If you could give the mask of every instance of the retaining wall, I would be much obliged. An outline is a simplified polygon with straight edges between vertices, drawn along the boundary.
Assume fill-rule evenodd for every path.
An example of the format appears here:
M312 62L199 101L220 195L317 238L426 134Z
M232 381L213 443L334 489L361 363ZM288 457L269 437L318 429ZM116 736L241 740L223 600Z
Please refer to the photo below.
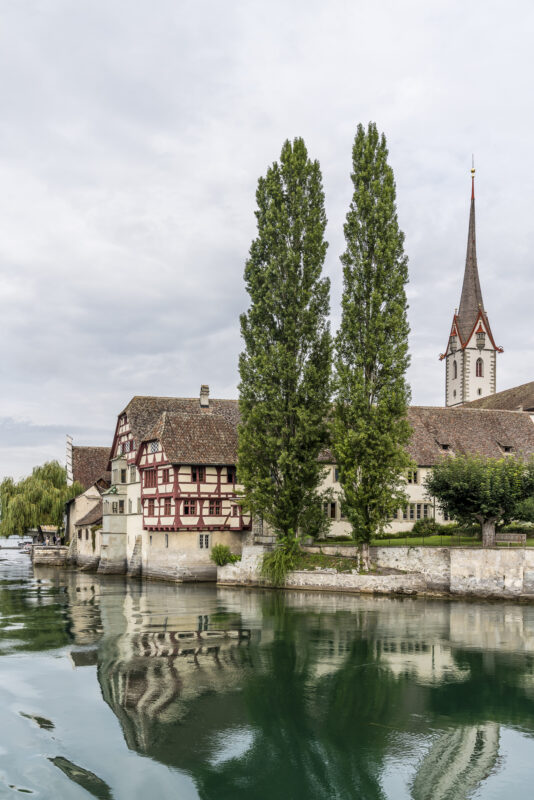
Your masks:
M534 599L534 552L528 548L491 548L371 547L371 559L378 567L399 570L397 574L381 575L350 573L338 573L333 570L300 571L289 573L286 582L287 588L299 588L380 593L430 593L440 592L466 596ZM229 585L263 585L259 572L264 550L258 547L244 547L241 562L218 569L218 583ZM355 547L322 546L323 553L330 555L356 555ZM313 552L319 549L304 548Z
M32 551L32 560L35 565L62 566L66 565L69 547L65 546L44 546L34 545Z

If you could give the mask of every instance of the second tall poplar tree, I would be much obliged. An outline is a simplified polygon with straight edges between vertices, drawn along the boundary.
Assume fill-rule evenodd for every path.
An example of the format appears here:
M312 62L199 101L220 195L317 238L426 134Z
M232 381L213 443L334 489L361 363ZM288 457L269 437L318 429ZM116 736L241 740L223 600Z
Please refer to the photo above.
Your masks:
M291 541L301 532L315 532L323 517L319 490L323 470L317 458L327 441L327 416L330 402L331 374L331 340L328 321L329 307L329 281L321 275L328 243L324 239L326 223L321 172L319 162L310 160L303 140L297 137L293 142L285 141L279 162L275 162L259 180L257 192L257 236L252 243L245 269L245 280L250 299L250 308L241 318L241 332L246 346L239 360L241 425L239 430L238 479L244 486L247 505L254 514L265 519L282 540Z
M346 250L342 257L344 280L341 326L336 338L335 370L336 374L336 398L333 428L333 449L339 471L344 512L351 523L355 538L365 543L383 530L388 521L406 501L404 474L411 464L405 449L410 437L410 429L406 416L410 394L405 375L409 363L406 285L408 278L407 259L404 253L404 236L398 225L394 176L387 162L388 152L384 135L379 134L375 124L370 123L367 131L359 124L353 146L353 197L344 227Z

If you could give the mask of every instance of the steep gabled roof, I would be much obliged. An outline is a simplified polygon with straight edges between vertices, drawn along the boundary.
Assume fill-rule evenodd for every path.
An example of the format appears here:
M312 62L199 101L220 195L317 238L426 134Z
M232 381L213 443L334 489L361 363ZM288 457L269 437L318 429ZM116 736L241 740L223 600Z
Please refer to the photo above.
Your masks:
M443 456L447 449L454 454L468 454L494 458L502 458L507 447L514 454L528 458L534 455L534 425L528 413L461 406L452 408L432 407L411 407L407 415L413 431L408 450L413 460L420 466L430 466L436 464Z
M169 462L175 464L224 465L234 465L237 460L237 419L232 421L224 415L164 411L145 441L158 439Z
M73 446L72 450L73 472L73 480L78 482L86 489L93 485L98 479L107 475L107 470L110 453L109 447L95 447Z
M193 417L205 418L220 417L237 427L239 419L238 401L231 399L209 399L209 407L200 406L199 398L152 397L134 396L121 414L127 414L131 432L137 446L151 434L164 412L183 414Z
M533 381L469 402L467 405L472 408L498 409L507 410L517 410L534 412L534 381Z

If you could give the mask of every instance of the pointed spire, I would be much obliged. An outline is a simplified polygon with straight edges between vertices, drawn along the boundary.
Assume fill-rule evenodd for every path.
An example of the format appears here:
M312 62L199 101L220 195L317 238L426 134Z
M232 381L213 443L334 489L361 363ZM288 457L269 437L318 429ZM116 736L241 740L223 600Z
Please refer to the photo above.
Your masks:
M484 309L477 264L476 247L475 212L474 180L475 174L474 162L471 170L472 182L472 189L465 270L458 317L458 323L459 333L463 343L465 344L475 324L479 311Z

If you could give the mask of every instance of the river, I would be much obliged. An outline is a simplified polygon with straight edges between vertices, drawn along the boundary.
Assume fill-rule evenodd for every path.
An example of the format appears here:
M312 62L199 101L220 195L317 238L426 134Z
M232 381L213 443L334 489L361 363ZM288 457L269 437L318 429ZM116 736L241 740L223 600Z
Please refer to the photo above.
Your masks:
M532 798L534 771L534 606L513 604L221 588L209 584L173 585L32 566L27 555L0 549L0 797L73 798L249 800L348 800L352 798L394 800L460 800L464 798Z

